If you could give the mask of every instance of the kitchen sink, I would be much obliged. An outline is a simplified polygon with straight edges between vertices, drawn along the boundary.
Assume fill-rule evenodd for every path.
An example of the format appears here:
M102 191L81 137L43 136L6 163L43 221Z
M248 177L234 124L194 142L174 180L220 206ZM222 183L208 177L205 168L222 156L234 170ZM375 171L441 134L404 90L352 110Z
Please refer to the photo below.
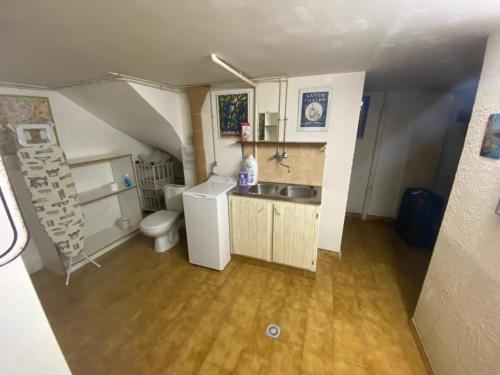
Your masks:
M262 194L266 195L273 194L277 189L277 185L269 183L259 183L248 188L248 192L254 194Z
M287 197L294 198L311 198L316 196L317 192L313 187L290 186L287 186L280 190L280 195Z

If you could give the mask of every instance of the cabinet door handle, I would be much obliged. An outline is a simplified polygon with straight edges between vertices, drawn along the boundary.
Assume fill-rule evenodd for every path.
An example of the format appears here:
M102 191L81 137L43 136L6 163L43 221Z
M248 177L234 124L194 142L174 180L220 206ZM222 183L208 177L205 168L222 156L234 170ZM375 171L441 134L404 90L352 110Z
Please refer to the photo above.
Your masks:
M281 215L277 208L275 206L275 212L277 215Z
M261 207L258 211L258 213L261 213L262 212L264 207Z

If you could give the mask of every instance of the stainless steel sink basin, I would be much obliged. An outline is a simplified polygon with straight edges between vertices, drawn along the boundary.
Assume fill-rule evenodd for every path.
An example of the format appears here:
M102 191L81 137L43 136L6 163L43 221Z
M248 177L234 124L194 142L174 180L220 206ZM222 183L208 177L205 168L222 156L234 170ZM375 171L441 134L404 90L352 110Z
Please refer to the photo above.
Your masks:
M286 186L280 191L280 195L292 198L310 198L315 197L317 193L316 190L312 187L289 186Z
M254 194L262 194L266 195L273 194L277 189L277 185L269 183L259 183L248 188L248 192Z

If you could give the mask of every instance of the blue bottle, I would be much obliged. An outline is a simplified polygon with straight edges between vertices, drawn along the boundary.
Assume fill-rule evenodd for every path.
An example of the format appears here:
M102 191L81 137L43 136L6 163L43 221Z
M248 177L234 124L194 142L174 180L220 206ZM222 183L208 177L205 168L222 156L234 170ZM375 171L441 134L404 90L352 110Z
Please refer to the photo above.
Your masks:
M128 174L124 175L124 183L125 187L129 188L132 187L132 181Z

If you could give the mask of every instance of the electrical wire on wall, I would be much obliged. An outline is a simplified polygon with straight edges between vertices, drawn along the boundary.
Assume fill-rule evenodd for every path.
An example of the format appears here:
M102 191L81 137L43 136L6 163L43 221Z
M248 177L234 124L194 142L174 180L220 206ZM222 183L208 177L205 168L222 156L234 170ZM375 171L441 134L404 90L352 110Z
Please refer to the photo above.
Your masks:
M254 124L253 129L253 154L256 159L257 159L257 150L258 130L257 126L258 124L258 118L256 102L257 102L256 97L257 99L257 88L256 85L253 89L253 101L252 105L253 109L253 120ZM244 150L243 144L242 147L242 154ZM244 158L244 155L241 156Z
M287 106L288 86L288 81L286 78L285 82L286 86L285 87L285 92L284 111L284 123L283 138L283 142L282 155L286 155L286 138L287 118Z
M362 220L367 220L368 214L368 208L373 190L373 186L374 180L376 173L378 156L380 152L380 137L383 130L383 126L388 110L386 104L387 97L388 95L387 91L383 91L383 97L382 104L378 119L374 144L370 161L368 181L365 189L362 208Z
M278 83L279 87L278 94L278 129L277 134L278 132L278 137L276 147L276 154L279 154L279 124L282 120L281 115L281 80L279 80Z
M214 123L213 104L212 89L209 90L210 104L211 122L212 142L214 158L214 160L211 167L210 176L213 175L217 175L216 168L218 166L216 150L216 145L214 127Z

